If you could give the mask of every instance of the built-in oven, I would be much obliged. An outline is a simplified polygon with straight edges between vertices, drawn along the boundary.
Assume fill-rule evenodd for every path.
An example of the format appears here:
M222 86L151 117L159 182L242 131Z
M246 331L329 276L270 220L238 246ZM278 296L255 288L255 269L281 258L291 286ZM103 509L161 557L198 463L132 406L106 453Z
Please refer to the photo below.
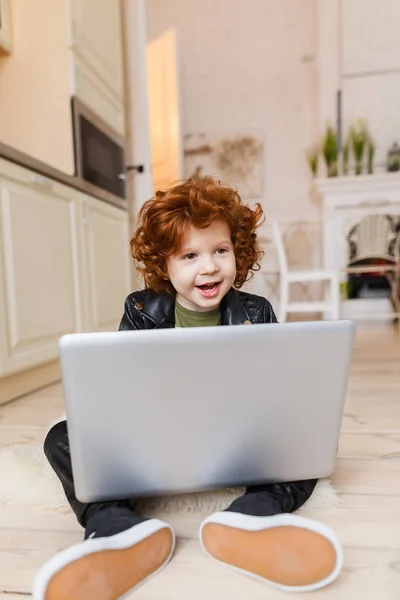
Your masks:
M72 107L75 169L75 175L84 183L87 190L100 191L105 195L109 195L109 199L118 203L125 202L126 196L126 187L125 183L126 175L124 140L76 97L71 100Z

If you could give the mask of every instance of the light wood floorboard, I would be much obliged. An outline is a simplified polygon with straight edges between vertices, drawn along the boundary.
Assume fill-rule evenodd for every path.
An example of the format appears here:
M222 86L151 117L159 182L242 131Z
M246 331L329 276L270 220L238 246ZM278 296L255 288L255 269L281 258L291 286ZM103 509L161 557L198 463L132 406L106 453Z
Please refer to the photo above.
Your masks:
M396 600L400 594L400 336L393 327L381 323L365 325L358 330L335 473L331 477L340 494L341 506L315 511L315 517L333 527L344 545L345 555L345 568L337 583L318 592L302 595L303 599L350 600ZM284 597L270 588L213 563L202 554L197 538L201 518L194 516L171 515L167 518L175 528L178 538L177 551L169 567L130 596L134 600L215 600L219 599L242 600L246 596L256 600ZM56 552L82 539L82 531L72 514L48 513L38 510L8 506L0 508L0 600L19 600L24 597L29 598L33 579L40 566ZM63 410L61 385L57 384L0 408L0 444L23 443L42 444L49 421L59 417Z

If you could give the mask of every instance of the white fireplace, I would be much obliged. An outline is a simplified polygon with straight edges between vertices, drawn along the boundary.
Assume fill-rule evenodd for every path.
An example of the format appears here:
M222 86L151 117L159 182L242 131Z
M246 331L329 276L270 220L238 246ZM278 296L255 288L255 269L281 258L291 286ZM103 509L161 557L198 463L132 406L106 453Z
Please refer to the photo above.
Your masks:
M322 220L323 226L322 245L323 267L336 270L342 283L347 282L348 276L346 269L349 260L347 237L351 229L369 215L389 215L400 218L400 173L384 173L374 175L352 176L315 180L313 188L313 199L322 205ZM342 317L390 318L394 313L388 298L376 298L365 300L347 300L342 303Z

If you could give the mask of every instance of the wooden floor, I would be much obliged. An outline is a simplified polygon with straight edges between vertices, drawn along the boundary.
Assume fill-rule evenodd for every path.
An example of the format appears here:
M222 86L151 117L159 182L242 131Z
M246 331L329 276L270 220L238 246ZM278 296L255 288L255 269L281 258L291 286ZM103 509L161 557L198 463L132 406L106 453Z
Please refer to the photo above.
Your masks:
M336 470L332 480L339 490L343 505L338 508L320 509L315 516L333 527L342 541L345 551L345 568L339 580L331 586L313 594L304 594L301 598L331 598L341 600L396 600L400 594L400 335L384 323L361 327L358 332ZM208 600L219 599L242 600L247 595L253 600L283 597L281 593L211 562L202 554L197 539L199 518L179 516L169 520L176 530L178 541L176 554L167 569L131 595L137 600ZM0 506L0 600L19 600L25 595L29 597L33 578L40 566L57 551L82 539L82 531L73 516ZM43 438L45 425L62 412L61 388L58 384L0 409L0 439L2 444L18 442L32 443Z

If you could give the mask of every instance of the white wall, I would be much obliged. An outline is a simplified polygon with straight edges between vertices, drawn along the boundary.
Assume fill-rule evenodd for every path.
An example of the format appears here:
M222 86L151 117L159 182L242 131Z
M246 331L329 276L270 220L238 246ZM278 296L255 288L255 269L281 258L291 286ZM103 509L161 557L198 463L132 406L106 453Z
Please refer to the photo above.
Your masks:
M377 143L377 162L384 162L389 147L396 138L400 141L400 2L395 0L238 0L147 0L148 37L152 39L170 27L176 27L179 47L183 128L184 134L218 131L238 132L252 128L265 144L263 202L268 217L276 217L282 222L290 263L297 266L319 266L321 262L321 209L310 198L311 179L304 153L305 149L319 141L328 121L336 126L336 92L342 86L344 131L354 118L365 118ZM268 268L275 268L276 261L268 248L266 261Z
M264 144L264 179L262 199L267 213L284 221L311 220L319 219L318 208L309 200L310 177L304 155L305 150L316 138L318 125L316 105L317 83L316 62L310 59L316 53L316 0L147 0L148 38L152 39L170 27L175 27L177 32L180 64L183 134L219 132L238 133L252 131Z
M0 137L2 142L67 173L72 174L74 170L72 133L70 107L69 71L67 29L67 2L63 0L12 1L11 6L12 30L14 39L12 55L0 57Z
M349 125L353 119L365 118L377 143L376 158L377 162L386 165L387 152L394 141L400 142L400 1L394 0L342 0L342 78L344 125Z

